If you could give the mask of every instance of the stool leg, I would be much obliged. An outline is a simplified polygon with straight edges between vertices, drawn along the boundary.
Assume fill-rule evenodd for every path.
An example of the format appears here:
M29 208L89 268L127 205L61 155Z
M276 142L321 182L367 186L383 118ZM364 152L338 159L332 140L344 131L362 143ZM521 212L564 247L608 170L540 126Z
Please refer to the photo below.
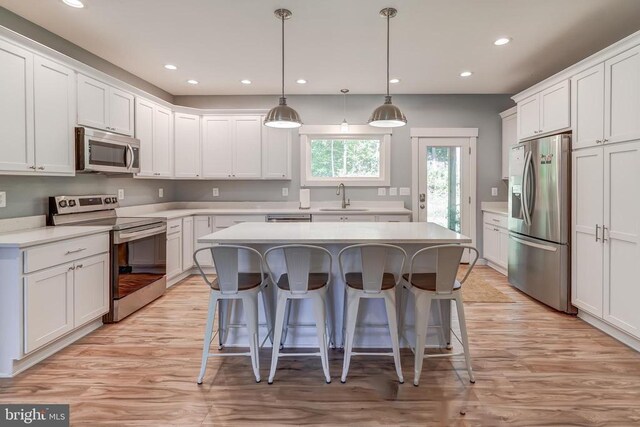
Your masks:
M275 374L277 366L280 348L276 343L282 342L281 341L284 323L285 311L285 307L287 303L287 295L282 291L278 289L277 294L276 312L274 330L274 344L272 350L272 355L270 372L268 380L268 384L272 384Z
M232 310L235 305L235 300L220 300L219 313L218 324L219 322L219 331L218 335L219 339L219 350L223 349L229 334L229 325L231 321L231 316Z
M352 354L355 331L360 299L358 293L347 288L346 297L346 314L344 342L344 352L343 369L341 378L341 382L345 384L350 365L350 361Z
M424 292L418 291L415 295L415 325L416 340L415 349L414 372L414 386L418 386L423 364L426 338L431 306L431 298Z
M328 347L326 327L326 303L325 294L320 295L316 294L311 298L313 306L316 322L316 329L322 365L327 384L331 382L328 360Z
M279 346L280 344L280 349L284 348L284 344L286 340L288 333L290 319L290 315L293 303L293 300L286 300L286 306L284 318L285 318L284 326L284 330Z
M202 384L205 373L209 355L209 351L213 332L213 326L216 308L218 300L215 293L211 290L210 296L207 321L205 329L201 367L199 375L197 381L198 384Z
M466 322L462 300L460 292L455 298L459 321L462 338L464 349L464 353L467 369L470 379L470 383L475 383L475 378L473 372L471 363L471 359L468 341L468 336L467 331Z
M400 383L404 383L401 365L399 346L398 328L395 297L395 288L384 292L383 292L391 340L394 358L395 366L398 377Z
M271 304L271 296L268 288L263 288L261 292L261 296L263 304L267 326L267 333L270 341L273 346L273 333L274 329L273 318L273 310Z
M248 330L250 351L252 366L257 384L261 381L259 369L259 355L258 351L259 347L258 330L258 293L247 293L242 296L243 309L245 321Z
M405 336L406 306L407 308L409 290L405 288L405 286L401 284L400 287L400 301L399 324L399 336L400 342L407 341Z

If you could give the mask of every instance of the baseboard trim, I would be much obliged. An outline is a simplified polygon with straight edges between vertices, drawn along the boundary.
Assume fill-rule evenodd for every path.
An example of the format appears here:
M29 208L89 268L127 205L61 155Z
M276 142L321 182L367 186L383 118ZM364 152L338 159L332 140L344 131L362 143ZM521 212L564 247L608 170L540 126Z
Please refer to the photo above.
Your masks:
M633 349L640 352L640 340L626 333L604 321L586 312L579 309L578 312L577 317L614 338Z
M508 276L508 273L506 269L490 261L486 261L486 265L497 271L505 276Z

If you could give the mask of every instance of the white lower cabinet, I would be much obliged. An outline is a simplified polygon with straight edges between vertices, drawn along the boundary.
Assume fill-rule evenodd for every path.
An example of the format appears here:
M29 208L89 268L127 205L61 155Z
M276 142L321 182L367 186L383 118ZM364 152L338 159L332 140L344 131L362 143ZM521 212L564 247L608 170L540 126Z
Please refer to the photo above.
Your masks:
M356 215L326 215L313 215L313 222L375 222L376 220L375 215L358 214Z
M178 232L167 236L166 251L166 273L168 280L182 273L182 259L183 255L182 238L182 232Z
M182 231L182 246L183 244L182 255L183 260L182 263L182 268L184 272L194 266L193 258L194 246L194 217L187 217L183 218Z
M93 257L84 259L76 263L74 267L74 304L74 327L79 327L109 311L109 299L110 295L109 288L109 254L103 254Z
M640 185L640 140L575 151L573 155L572 270L572 303L581 310L610 324L636 338L640 338L640 311L637 306L640 299L640 288L637 284L637 264L640 258Z
M208 244L202 244L197 242L198 238L213 233L213 216L194 216L194 246L193 251L209 246ZM201 267L213 267L213 262L211 256L206 250L198 254L198 261Z
M483 213L483 258L488 261L489 266L504 274L508 266L508 239L509 233L507 227L507 216L488 212Z

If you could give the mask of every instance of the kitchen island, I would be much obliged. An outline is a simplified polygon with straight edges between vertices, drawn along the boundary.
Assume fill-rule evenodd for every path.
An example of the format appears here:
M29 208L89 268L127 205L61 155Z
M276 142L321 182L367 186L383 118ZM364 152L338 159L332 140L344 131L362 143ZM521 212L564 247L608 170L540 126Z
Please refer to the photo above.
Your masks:
M352 223L324 222L320 223L242 223L199 238L198 242L202 244L229 244L251 246L263 254L270 247L287 244L306 244L322 246L331 252L334 258L329 291L328 314L329 328L338 347L342 342L342 319L345 285L341 277L337 257L340 250L348 245L364 243L382 243L398 245L406 251L408 256L404 270L408 272L410 257L418 250L424 247L445 244L471 244L470 238L433 223L410 222L398 223ZM354 343L354 347L390 347L389 333L386 327L368 327L357 330ZM358 324L387 324L386 314L382 300L366 300L361 302ZM315 328L291 327L287 335L285 347L317 347ZM428 345L446 346L449 342L450 301L437 302L442 313L443 335L430 330L427 341ZM297 301L292 305L290 323L296 325L314 324L311 307L306 305L308 301ZM244 346L248 342L244 328L232 328L226 342L228 346ZM413 342L413 302L411 296L403 314L407 328L407 338ZM416 271L433 271L433 258L423 256ZM231 323L241 322L241 307L239 303L232 308ZM430 325L441 325L439 310L432 310L434 318L430 320ZM284 261L279 259L273 269L276 276L283 272ZM259 266L251 265L244 271L259 271ZM275 308L275 290L270 286L272 302ZM359 260L348 259L346 264L359 265ZM266 335L266 327L261 329L261 338ZM260 318L263 324L265 317L261 311ZM398 288L398 306L400 301Z

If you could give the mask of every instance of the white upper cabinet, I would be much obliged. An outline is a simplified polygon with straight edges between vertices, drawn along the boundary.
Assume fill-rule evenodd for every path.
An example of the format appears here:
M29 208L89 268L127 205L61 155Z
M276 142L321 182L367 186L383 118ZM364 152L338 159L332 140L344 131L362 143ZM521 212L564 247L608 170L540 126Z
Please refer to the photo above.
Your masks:
M200 168L201 164L200 155L200 116L180 113L174 113L174 176L178 178L198 178L201 174Z
M140 140L140 172L136 175L139 177L172 177L173 124L172 111L142 98L137 98L135 104L136 111L135 130L136 138Z
M0 41L0 139L2 146L0 153L0 170L8 172L29 172L35 167L33 115L33 55L29 52L11 44Z
M570 84L568 80L565 80L525 99L519 102L517 106L518 122L518 136L520 140L525 139L542 134L547 134L565 129L570 127Z
M133 95L81 74L78 74L78 124L90 127L131 136L134 134L134 99Z
M605 118L604 122L605 132L605 142L612 143L640 139L640 45L605 62Z
M262 174L262 158L261 154L262 150L262 138L261 134L262 128L262 120L260 116L239 116L234 118L234 141L235 139L233 178L261 178Z
M502 119L502 179L509 179L509 155L511 147L518 143L517 132L517 111L516 107L514 107L499 114Z
M75 73L71 69L37 56L34 59L34 100L35 148L35 165L37 171L57 173L74 174L75 169L74 152L74 129L76 114L75 89Z
M290 129L282 129L267 127L262 127L262 155L263 159L262 166L262 176L266 179L291 179L291 140L292 138Z
M604 97L605 79L604 64L599 64L576 75L571 78L572 112L573 134L572 143L573 149L577 149L596 145L602 143L604 136L604 106L605 102Z

